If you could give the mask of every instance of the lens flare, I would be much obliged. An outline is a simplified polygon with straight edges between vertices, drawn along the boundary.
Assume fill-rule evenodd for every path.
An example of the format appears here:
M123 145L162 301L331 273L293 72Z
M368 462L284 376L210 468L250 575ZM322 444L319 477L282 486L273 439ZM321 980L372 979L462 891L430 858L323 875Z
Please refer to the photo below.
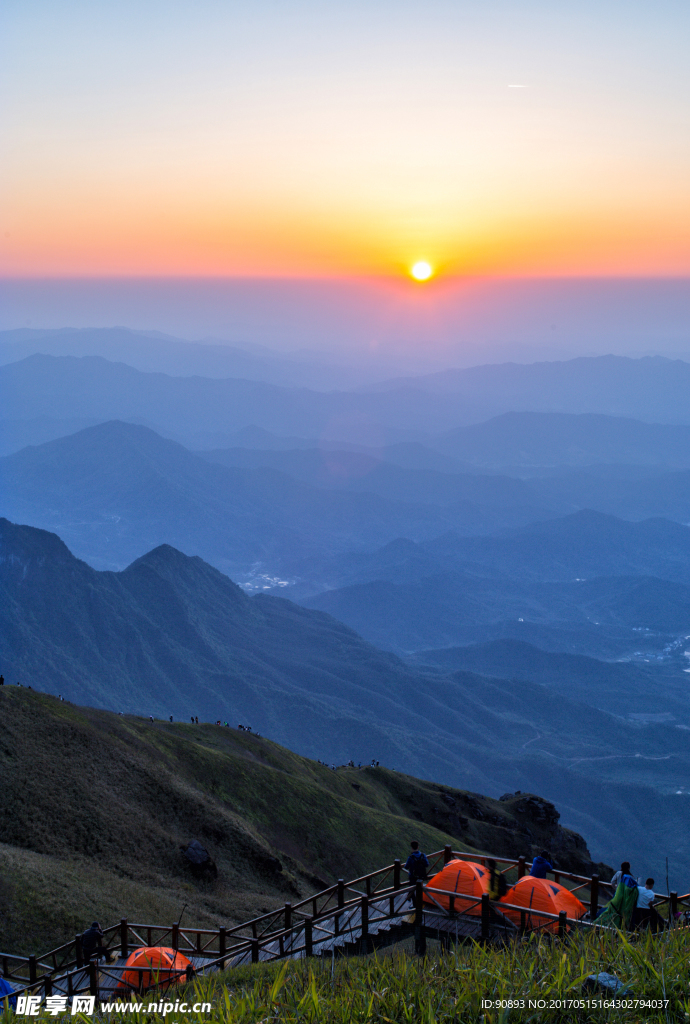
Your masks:
M422 261L417 262L411 267L410 272L411 276L417 281L425 281L431 278L433 271L432 267L428 262Z

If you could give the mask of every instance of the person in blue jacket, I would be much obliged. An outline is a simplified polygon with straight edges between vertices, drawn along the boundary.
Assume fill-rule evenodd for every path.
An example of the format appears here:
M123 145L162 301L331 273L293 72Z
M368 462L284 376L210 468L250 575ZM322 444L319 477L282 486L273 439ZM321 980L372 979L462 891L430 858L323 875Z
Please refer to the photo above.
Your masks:
M429 866L429 862L426 856L419 848L419 843L416 841L411 841L411 852L403 868L408 872L410 884L427 880L427 870Z
M553 872L553 867L550 861L550 856L548 852L542 851L543 852L534 858L529 874L533 877L545 879L549 871Z

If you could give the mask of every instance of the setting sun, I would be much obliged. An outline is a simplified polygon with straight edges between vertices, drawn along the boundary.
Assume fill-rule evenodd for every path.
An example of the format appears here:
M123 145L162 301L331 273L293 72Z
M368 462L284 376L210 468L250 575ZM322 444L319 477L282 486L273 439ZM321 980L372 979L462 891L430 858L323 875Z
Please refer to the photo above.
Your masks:
M426 281L433 275L433 269L430 264L424 261L421 261L414 264L411 268L410 273L413 278L418 281Z

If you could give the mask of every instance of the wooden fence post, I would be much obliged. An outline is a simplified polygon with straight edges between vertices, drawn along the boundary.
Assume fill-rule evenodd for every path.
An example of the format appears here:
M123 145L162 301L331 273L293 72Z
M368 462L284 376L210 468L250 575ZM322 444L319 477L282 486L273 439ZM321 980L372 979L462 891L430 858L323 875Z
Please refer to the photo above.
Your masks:
M488 893L484 893L481 898L481 936L482 940L488 940L490 935L490 917L491 913L490 900Z
M52 995L53 986L52 985L52 978L50 975L46 975L43 980L44 984L44 993L46 997Z
M453 853L451 845L445 845L444 850L444 864L449 863L453 858Z
M337 884L337 904L338 908L343 908L345 901L345 884L343 879L338 879Z
M34 984L37 979L37 961L36 956L32 954L28 957L29 977L30 984Z
M219 927L219 955L221 959L221 970L225 968L225 959L227 942L226 938L227 934L226 927Z
M518 878L522 878L525 874L526 869L525 864L525 857L521 855L518 859L518 867L517 865Z
M81 968L84 964L81 937L81 935L77 935L74 940L75 950L75 956L76 964L77 968Z
M670 907L671 923L674 923L676 915L678 908L678 896L677 892L670 892Z
M128 955L128 923L127 919L121 919L120 926L120 954L123 959L127 959Z
M292 903L285 903L284 910L284 927L286 931L292 928Z
M313 923L311 917L306 917L304 925L305 953L305 957L313 957Z
M599 877L598 873L594 873L591 878L590 901L590 920L594 921L598 915L599 893Z
M421 880L416 882L414 895L415 909L415 924L421 925L423 914L423 883Z
M259 941L256 937L251 940L251 963L259 963Z
M171 944L173 949L178 952L179 946L179 922L175 922L172 926L172 940Z
M89 977L89 991L92 996L98 996L98 967L96 959L90 961L88 965Z
M400 889L401 885L401 862L398 858L394 861L393 888L396 890Z
M369 906L367 898L365 896L361 898L360 905L361 927L361 940L360 949L362 953L368 952L369 926Z
M426 934L423 922L423 883L421 880L416 882L414 894L415 910L415 928L414 932L415 940L415 951L419 956L424 956L426 952Z
M560 939L566 938L567 930L567 911L560 911L558 917L558 935Z

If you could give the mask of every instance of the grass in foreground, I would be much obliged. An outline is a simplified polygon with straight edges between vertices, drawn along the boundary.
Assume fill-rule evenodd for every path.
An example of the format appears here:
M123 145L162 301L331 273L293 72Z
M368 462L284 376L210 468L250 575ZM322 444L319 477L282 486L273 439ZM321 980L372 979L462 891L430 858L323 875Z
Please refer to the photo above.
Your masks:
M443 954L435 942L426 959L416 958L406 947L367 957L329 961L314 960L255 965L197 981L193 986L166 998L211 1003L212 1011L202 1019L230 1024L355 1024L367 1022L434 1024L438 1022L552 1022L585 1024L589 1022L690 1022L689 961L690 933L680 929L659 936L638 936L577 934L564 944L545 936L502 948L462 946ZM607 1005L607 994L582 992L586 976L602 971L614 974L629 988L618 1005ZM148 1013L112 1015L139 1024L157 1017ZM171 1013L165 1019L191 1021L195 1015Z

